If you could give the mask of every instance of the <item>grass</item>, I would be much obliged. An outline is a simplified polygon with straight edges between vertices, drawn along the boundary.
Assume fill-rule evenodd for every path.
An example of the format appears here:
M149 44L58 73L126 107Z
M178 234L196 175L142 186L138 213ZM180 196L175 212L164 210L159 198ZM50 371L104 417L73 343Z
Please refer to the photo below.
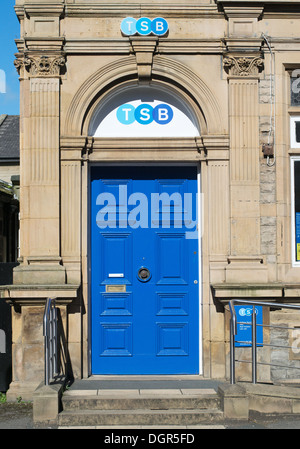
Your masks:
M5 403L10 404L7 401L6 393L0 392L0 405ZM16 403L19 404L23 404L28 405L26 404L31 404L32 401L24 401L21 396L17 397L16 398Z

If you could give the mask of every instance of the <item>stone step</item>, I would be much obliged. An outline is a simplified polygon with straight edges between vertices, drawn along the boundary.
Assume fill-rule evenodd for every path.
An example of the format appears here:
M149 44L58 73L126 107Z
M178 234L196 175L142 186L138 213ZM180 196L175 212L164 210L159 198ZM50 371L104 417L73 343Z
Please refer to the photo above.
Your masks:
M190 424L184 425L132 425L122 425L117 427L117 430L130 430L135 429L140 430L144 430L146 429L155 431L161 429L193 429L193 430L197 429L201 430L206 429L226 429L226 426L223 424L216 424L212 423L198 424L188 425ZM73 430L78 429L97 429L104 430L111 429L116 430L116 426L103 425L99 425L85 426L80 425L78 426L59 426L58 429L69 429Z
M158 397L135 395L128 396L128 395L109 396L105 397L97 395L84 396L72 394L73 395L64 394L62 400L63 410L67 411L76 410L136 410L141 409L158 410L181 409L197 409L201 410L206 409L218 409L220 406L220 398L216 395L193 395L185 396L181 395L175 396L168 396L161 395Z
M121 410L64 410L59 415L58 427L71 426L110 426L131 425L137 426L142 425L196 425L200 423L204 423L215 422L223 418L223 412L217 409L198 409L184 410L180 409L164 410L150 410L146 409L130 410Z

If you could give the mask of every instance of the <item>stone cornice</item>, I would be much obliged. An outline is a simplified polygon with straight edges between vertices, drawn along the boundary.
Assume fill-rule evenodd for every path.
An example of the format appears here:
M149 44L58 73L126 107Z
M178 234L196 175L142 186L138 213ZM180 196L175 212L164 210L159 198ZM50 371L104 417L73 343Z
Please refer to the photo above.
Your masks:
M264 42L262 37L258 38L248 38L228 37L224 37L222 40L224 48L224 52L237 53L235 54L242 53L261 54Z
M57 305L67 305L73 302L77 297L80 289L79 285L68 284L62 285L35 285L12 285L2 286L0 289L2 292L2 297L10 304L18 310L22 306L44 306L48 297L55 297Z
M194 162L201 161L204 157L199 150L199 147L195 138L166 138L162 139L156 138L144 138L146 139L134 138L129 139L123 138L88 138L84 147L81 147L82 151L79 151L78 145L83 145L82 137L75 138L69 137L63 137L60 142L61 146L61 161L83 160L93 162L115 162L116 160L126 162L130 161L132 162L151 161L156 160L161 162L163 161Z
M64 49L67 54L112 54L129 54L132 46L129 38L111 39L100 38L98 39L71 39L66 39ZM223 50L223 44L221 39L180 39L158 38L156 46L156 52L160 54L201 54L199 53L220 54Z
M93 2L78 0L72 3L68 3L57 1L57 3L38 3L29 1L15 6L16 13L21 20L25 15L29 16L49 16L84 17L122 17L131 16L135 17L150 16L162 16L166 18L175 17L191 17L195 18L202 17L218 17L222 18L223 14L218 11L217 5L213 4L200 4L192 0L188 4L180 3L175 4L167 2L153 4L145 3L141 1L137 3L126 3L118 1L114 2Z
M249 17L260 19L262 16L267 17L292 17L300 15L299 8L300 0L249 0L245 1L237 0L218 0L214 3L199 4L198 2L191 0L187 3L184 2L175 4L170 1L158 3L150 4L141 0L137 3L125 3L118 0L109 2L94 2L79 0L75 0L71 3L65 2L65 0L58 0L55 2L39 2L29 1L19 2L14 8L20 21L26 16L31 17L51 16L56 17L122 17L131 16L135 17L150 16L162 16L166 18L214 18L218 19L234 17Z
M86 38L82 39L76 38L28 38L24 39L19 39L15 40L19 53L26 51L55 52L59 53L63 51L67 55L77 54L104 54L129 55L132 49L131 43L129 38ZM244 53L269 51L263 44L262 38L255 38L251 39L243 38L189 39L181 39L159 38L157 44L155 52L159 54L221 54L225 52L246 52ZM274 37L271 42L272 50L285 51L288 44L289 50L299 51L300 43L300 38L280 38Z
M124 154L124 160L153 160L153 154L156 153L160 162L165 157L168 161L172 160L183 161L222 160L229 160L229 135L206 135L193 138L147 138L143 139L139 138L124 139L120 138L98 138L78 136L79 137L65 136L61 137L60 141L61 155L61 160L69 160L112 161L116 160L115 156L118 152L118 160L120 160L120 156Z
M72 55L73 54L112 54L127 55L132 52L132 46L133 38L85 38L81 39L77 38L72 39L58 38L34 38L26 37L26 39L19 39L15 40L19 53L31 51L33 52L58 53L64 52L64 54ZM221 54L224 50L224 43L222 39L179 39L157 38L155 53L162 54ZM136 47L142 39L136 38ZM146 44L151 39L143 39Z
M300 12L299 8L300 4L300 0L249 0L245 1L237 0L217 0L216 3L218 5L219 9L223 11L226 18L255 18L259 20L263 18L266 19L274 18L278 19L285 18L285 19L292 18L300 18Z
M91 17L123 17L130 16L134 17L151 16L149 17L162 16L165 18L190 17L194 18L203 17L218 17L222 18L223 14L218 11L218 7L214 4L200 4L192 1L187 4L174 3L170 4L165 2L151 4L147 3L139 3L109 2L91 3L87 2L83 3L82 1L71 4L67 4L65 7L65 15L68 17Z
M30 37L26 36L26 37L22 39L16 40L17 48L18 46L19 51L45 51L54 53L58 53L62 51L64 46L65 41L65 37Z
M47 3L49 4L42 3L36 4L38 3L32 3L28 2L23 5L16 5L14 8L17 15L19 19L23 19L26 14L28 17L35 16L42 16L61 17L64 12L65 7L62 3L55 4Z
M229 283L213 284L211 286L214 298L225 304L232 298L259 300L267 299L269 301L274 302L289 303L293 302L298 303L300 302L300 284L287 284L279 282L272 283L256 284L253 283L245 284L241 282L233 284Z
M262 15L264 10L264 5L260 5L250 6L244 4L247 2L242 2L244 3L243 7L229 4L223 4L223 8L225 15L226 18L255 18L259 19Z

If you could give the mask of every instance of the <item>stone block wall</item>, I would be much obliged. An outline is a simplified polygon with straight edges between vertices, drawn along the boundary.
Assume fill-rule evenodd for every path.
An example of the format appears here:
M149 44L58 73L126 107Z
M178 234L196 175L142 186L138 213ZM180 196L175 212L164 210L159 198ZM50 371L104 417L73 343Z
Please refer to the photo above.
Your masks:
M260 208L261 212L260 221L260 238L261 254L265 256L265 260L269 267L269 276L271 272L272 281L276 279L277 243L276 192L276 160L272 157L268 158L263 155L262 148L262 144L274 143L273 127L274 121L273 113L274 111L274 76L266 75L259 83L259 103L261 107L261 114L259 118L259 134L260 156ZM268 109L270 114L268 115L263 115ZM271 265L273 269L270 270Z

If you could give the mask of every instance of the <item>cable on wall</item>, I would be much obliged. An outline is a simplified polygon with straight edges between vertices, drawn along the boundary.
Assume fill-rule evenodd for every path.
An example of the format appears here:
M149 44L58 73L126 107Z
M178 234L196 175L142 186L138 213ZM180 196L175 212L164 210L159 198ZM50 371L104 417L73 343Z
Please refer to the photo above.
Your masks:
M268 144L272 143L271 142L271 138L273 137L273 142L274 154L272 164L270 161L270 156L267 156L267 166L271 166L275 165L276 155L276 142L275 135L276 137L275 128L275 116L276 118L275 111L276 106L275 97L275 56L272 51L270 43L268 38L271 38L262 33L262 37L267 45L270 53L270 125L268 137Z

